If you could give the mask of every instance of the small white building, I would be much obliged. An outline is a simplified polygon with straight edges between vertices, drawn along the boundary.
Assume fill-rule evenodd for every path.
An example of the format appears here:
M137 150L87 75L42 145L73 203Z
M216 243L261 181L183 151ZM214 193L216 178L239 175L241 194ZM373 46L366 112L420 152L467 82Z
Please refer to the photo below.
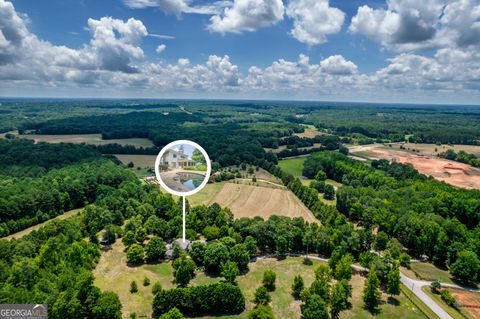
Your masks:
M192 167L196 165L196 162L194 161L186 154L184 152L183 146L179 146L181 147L177 149L170 149L165 152L162 157L161 161L161 165L169 166L167 168L172 169L186 167Z

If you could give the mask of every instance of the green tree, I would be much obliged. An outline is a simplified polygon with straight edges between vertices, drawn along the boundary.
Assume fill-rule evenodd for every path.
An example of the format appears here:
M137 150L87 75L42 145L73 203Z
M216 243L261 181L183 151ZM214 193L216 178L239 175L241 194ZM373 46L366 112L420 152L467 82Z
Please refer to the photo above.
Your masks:
M464 250L458 253L457 256L456 261L451 265L450 270L453 276L458 280L463 283L468 284L474 284L477 280L480 269L480 262L477 256L474 252Z
M152 287L152 294L155 295L159 292L162 291L162 287L160 282L155 282L155 283Z
M249 252L250 256L254 256L257 252L257 241L250 235L246 237L244 243L248 252Z
M340 312L351 308L351 303L348 301L351 296L351 287L345 279L340 281L333 287L331 297L330 303L331 303L330 310L331 318L336 319L339 317Z
M227 282L234 284L237 276L240 274L239 270L236 263L232 261L225 261L221 266L221 276L224 277Z
M391 296L400 294L400 274L398 265L394 265L390 270L387 275L387 291Z
M123 237L122 240L123 244L127 247L131 246L132 244L136 243L135 235L133 231L127 231Z
M380 290L379 292L380 281L377 276L375 268L371 268L369 274L367 280L366 280L363 292L363 299L365 308L372 312L376 312L379 303L379 299L381 295Z
M246 244L235 244L230 250L230 260L236 263L239 269L246 269L250 260L250 255L245 245Z
M164 243L162 239L158 237L154 236L146 245L145 247L145 251L146 259L149 261L153 262L163 258L166 252L166 248Z
M269 290L270 291L274 291L275 289L276 274L273 270L269 269L267 269L264 273L262 281L263 286Z
M353 257L349 254L345 254L347 255L342 256L335 269L334 275L335 279L340 280L344 279L349 280L351 279L352 275L352 270L351 265L352 265L354 261Z
M315 180L320 181L325 181L327 178L327 176L325 172L321 170L319 170L315 176Z
M192 156L192 160L198 163L206 165L206 160L202 153L197 149L194 149Z
M149 278L145 276L143 280L143 286L149 286L150 284L150 280Z
M127 253L127 262L132 265L136 265L141 264L144 262L144 250L141 246L137 244L133 244L128 248Z
M325 184L324 193L324 198L328 200L333 200L335 197L335 189L332 185L328 184Z
M92 309L92 315L93 319L121 319L121 310L122 306L117 294L110 292L102 292L95 305Z
M191 280L195 276L195 272L196 266L192 259L186 256L182 256L173 262L173 267L175 270L175 281L178 286L182 287L186 287Z
M253 301L257 306L260 305L266 305L271 302L271 297L267 289L263 286L257 288L254 294L254 298Z
M441 289L441 282L438 280L434 280L436 281L432 281L431 286L431 291L436 294L438 294L440 289Z
M272 309L269 305L258 305L258 306L251 310L248 314L248 319L274 319L274 315Z
M408 269L410 269L410 264L411 258L408 254L404 253L401 253L399 257L399 259L400 265Z
M134 293L138 292L138 287L136 281L131 281L130 288L130 293Z
M374 249L378 251L382 251L386 249L387 244L389 240L388 236L385 232L381 231L379 231L375 239L374 245Z
M284 259L288 250L288 242L284 236L278 236L276 240L276 254L279 259Z
M301 275L296 275L294 278L294 280L292 286L292 295L293 295L295 299L299 299L304 288L304 281Z
M301 309L302 319L328 319L329 317L326 304L324 300L319 296L315 294L310 294L307 298L303 304L301 305Z
M213 243L206 246L204 257L204 262L205 268L208 272L217 273L219 272L221 264L228 260L229 260L229 253L227 247L222 243Z
M192 245L191 252L190 250L190 255L195 263L199 266L203 265L204 261L204 257L205 249L206 245L204 243L200 242L193 242Z

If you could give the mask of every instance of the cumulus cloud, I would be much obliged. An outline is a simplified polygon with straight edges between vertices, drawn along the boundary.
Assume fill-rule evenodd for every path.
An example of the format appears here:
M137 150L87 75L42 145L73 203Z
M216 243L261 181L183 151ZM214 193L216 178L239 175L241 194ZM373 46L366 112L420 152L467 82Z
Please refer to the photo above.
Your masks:
M349 29L351 33L359 33L379 42L385 47L400 51L434 49L457 46L462 47L480 44L480 5L477 0L460 0L456 1L446 0L428 0L424 1L410 0L387 0L387 9L374 9L366 5L359 7L357 13L352 19Z
M218 13L221 8L227 5L228 1L218 1L208 5L194 5L191 0L124 0L125 5L131 8L137 9L146 8L158 8L167 14L173 14L180 18L182 13L209 14L214 14Z
M345 19L345 13L338 9L329 6L329 0L297 0L295 1L290 1L287 7L286 11L286 15L293 19L293 27L290 33L294 38L303 43L310 45L315 45L327 42L326 35L336 33L340 31Z
M335 55L327 58L320 62L320 67L322 71L329 74L342 75L351 75L357 73L357 66L353 62L345 60L344 56L339 55Z
M157 46L156 51L156 53L160 54L161 53L166 49L166 45L164 44L160 44L162 45Z
M284 13L284 6L282 0L234 0L233 4L225 8L222 13L211 17L208 30L215 32L224 33L230 32L235 33L240 33L246 31L254 31L259 28L274 25L283 19Z

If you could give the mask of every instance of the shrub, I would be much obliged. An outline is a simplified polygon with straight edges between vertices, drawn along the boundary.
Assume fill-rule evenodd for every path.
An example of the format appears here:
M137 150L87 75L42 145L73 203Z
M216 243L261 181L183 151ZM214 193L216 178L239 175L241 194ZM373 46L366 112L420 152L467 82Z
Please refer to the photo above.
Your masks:
M160 283L158 282L156 282L152 287L152 294L155 295L162 290L162 287Z
M445 289L440 292L441 297L442 301L443 299L447 305L451 307L456 307L456 301L455 299L448 290Z
M136 281L132 281L130 285L130 293L134 293L138 292L138 287Z
M130 246L130 247L127 251L127 262L130 264L135 265L142 264L144 260L144 249L140 246L138 244L134 244Z
M148 277L144 277L143 282L143 286L149 286L150 284L150 279Z
M260 305L266 305L271 302L271 297L268 291L265 287L262 286L257 288L254 294L254 298L253 301L257 306Z
M272 270L269 269L264 272L264 273L262 282L264 287L268 290L270 291L274 291L275 289L276 273Z
M248 312L248 319L274 319L273 311L272 310L270 306L266 305L260 305Z

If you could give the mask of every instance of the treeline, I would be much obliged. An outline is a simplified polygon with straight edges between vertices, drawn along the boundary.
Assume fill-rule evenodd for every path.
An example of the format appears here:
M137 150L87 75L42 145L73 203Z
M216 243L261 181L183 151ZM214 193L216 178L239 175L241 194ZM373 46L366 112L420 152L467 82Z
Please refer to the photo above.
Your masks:
M100 153L105 154L129 154L152 155L156 155L160 152L160 148L156 147L136 147L132 145L121 145L117 143L111 143L113 144L98 145L94 146Z
M344 184L337 192L337 209L344 215L368 228L378 225L380 230L397 239L415 256L425 255L432 261L441 266L448 265L452 268L460 254L471 252L475 254L472 264L477 264L480 253L480 197L478 191L459 189L423 176L414 170L411 166L383 161L372 162L374 168L348 158L342 154L331 152L320 152L309 157L304 164L304 176L313 177L321 170L330 178ZM469 273L470 279L460 274L453 274L462 281L477 280L478 270L474 267L473 275Z
M462 150L458 152L458 153L451 149L448 150L439 154L439 157L468 164L474 167L480 168L480 158L479 158L473 154L468 153Z
M80 162L94 159L102 156L95 148L90 146L65 143L55 144L50 144L42 142L36 144L33 140L19 139L0 139L0 174L18 176L28 176L32 177L39 176L54 168L59 168Z
M99 159L89 162L76 164L58 169L53 169L40 177L34 178L25 178L5 177L0 183L0 236L5 236L54 217L66 211L84 206L102 196L112 188L116 188L123 182L136 179L132 173L106 159Z
M0 304L22 304L27 303L48 304L49 318L58 319L73 318L112 319L121 319L121 304L117 295L111 292L103 292L93 285L94 277L91 273L100 257L100 252L97 245L83 240L84 236L82 223L77 220L70 219L61 221L53 221L19 240L0 240Z

